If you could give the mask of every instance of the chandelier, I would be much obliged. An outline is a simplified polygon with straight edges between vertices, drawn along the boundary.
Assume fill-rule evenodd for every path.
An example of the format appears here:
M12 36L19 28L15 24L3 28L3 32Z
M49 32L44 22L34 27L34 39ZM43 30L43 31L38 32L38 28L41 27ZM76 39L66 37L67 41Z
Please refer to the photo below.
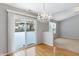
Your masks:
M45 8L45 4L43 4L43 12L42 13L38 13L37 19L39 20L37 21L44 22L49 22L51 17L52 16L48 16L50 15L46 12Z

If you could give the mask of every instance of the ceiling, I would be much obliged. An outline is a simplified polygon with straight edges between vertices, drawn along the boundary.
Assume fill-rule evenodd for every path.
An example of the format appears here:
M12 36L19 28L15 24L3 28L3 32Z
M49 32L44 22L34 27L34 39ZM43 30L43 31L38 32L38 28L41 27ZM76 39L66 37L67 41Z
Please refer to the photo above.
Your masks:
M44 3L45 7L45 11L50 15L52 15L52 16L55 20L60 21L75 15L79 13L76 12L76 14L74 10L76 7L79 7L79 4L77 3ZM39 12L43 12L43 3L7 3L8 5L18 8L23 9L27 11L28 10L32 10L34 12L38 13Z

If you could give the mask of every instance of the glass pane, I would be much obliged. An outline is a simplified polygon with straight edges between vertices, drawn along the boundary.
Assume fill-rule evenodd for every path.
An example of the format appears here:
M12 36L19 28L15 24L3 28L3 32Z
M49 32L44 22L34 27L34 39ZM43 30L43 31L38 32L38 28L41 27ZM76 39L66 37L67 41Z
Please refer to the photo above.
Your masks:
M24 25L25 27L24 23L22 23L16 22L15 25L15 32L24 32Z
M26 24L26 31L35 31L34 26L34 22L32 21L27 21Z
M56 23L50 22L49 25L49 31L54 33L55 35L56 31Z
M16 50L24 47L25 44L25 21L26 19L23 18L23 16L20 16L18 15L19 16L18 19L15 19L15 32L14 35L15 35L15 38L14 39L15 39L15 48ZM22 18L21 17L22 17Z

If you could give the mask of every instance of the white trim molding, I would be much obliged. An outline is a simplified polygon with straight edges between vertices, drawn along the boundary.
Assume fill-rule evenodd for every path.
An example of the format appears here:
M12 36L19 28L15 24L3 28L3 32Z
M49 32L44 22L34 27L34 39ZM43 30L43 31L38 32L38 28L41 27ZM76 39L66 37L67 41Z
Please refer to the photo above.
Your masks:
M31 15L27 14L16 11L8 9L7 8L7 12L9 12L21 15L33 18L37 19L36 18L38 17Z

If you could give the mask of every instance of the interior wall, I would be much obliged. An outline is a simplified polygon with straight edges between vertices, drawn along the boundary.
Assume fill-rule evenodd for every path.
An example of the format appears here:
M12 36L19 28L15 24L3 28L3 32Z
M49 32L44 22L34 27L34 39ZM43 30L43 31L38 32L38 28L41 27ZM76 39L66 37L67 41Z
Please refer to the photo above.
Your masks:
M62 37L66 38L75 39L79 39L79 15L75 15L77 16L74 16L70 18L66 19L62 21L61 21L59 25L60 25L59 28L60 32L59 30L60 34L58 34Z
M49 45L49 46L53 46L53 33L51 32L49 32L49 22L44 23L40 22L38 22L37 25L37 31L38 35L37 33L38 42L37 40L38 44L41 43L43 43Z
M37 21L37 32L45 32L49 31L49 22L45 22L47 23Z
M42 33L47 32L49 31L49 23L47 22L48 23L44 23L37 21L37 44L43 43L44 38L44 34Z
M53 46L53 33L51 32L44 32L43 35L44 36L43 39L43 43L49 45L49 46Z
M43 43L44 38L44 34L42 33L47 32L49 31L49 23L47 22L48 23L44 23L37 21L37 37L38 41L37 39L37 44Z

